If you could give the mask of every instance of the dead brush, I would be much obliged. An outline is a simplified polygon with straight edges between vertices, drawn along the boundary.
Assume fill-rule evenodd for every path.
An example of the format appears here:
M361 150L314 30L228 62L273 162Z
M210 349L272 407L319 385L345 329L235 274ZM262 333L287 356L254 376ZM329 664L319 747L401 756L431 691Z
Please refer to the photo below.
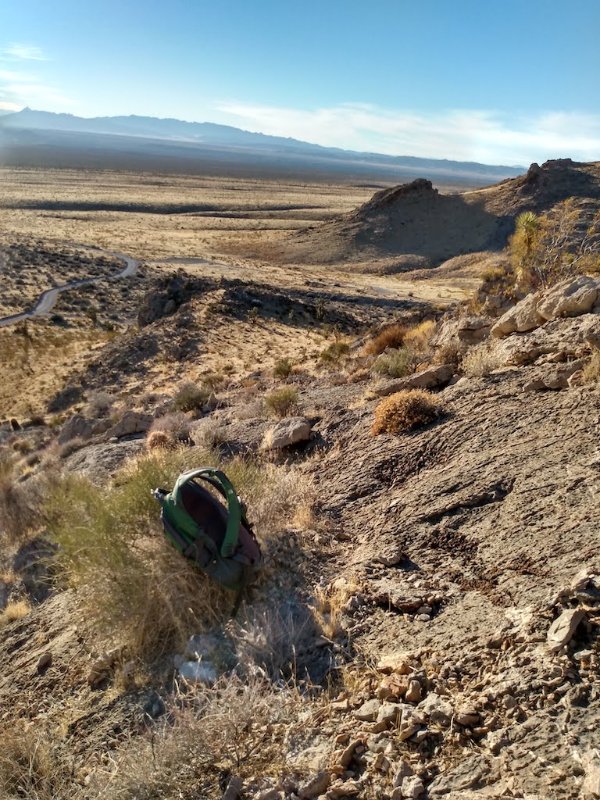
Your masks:
M349 600L354 594L360 590L360 585L353 576L351 579L339 578L326 588L317 587L314 594L313 611L317 624L326 638L333 640L343 632L342 615Z
M9 602L0 614L0 628L7 624L9 624L25 617L32 609L30 604L26 599Z
M96 772L90 787L95 800L131 800L173 797L211 797L223 773L232 773L244 780L259 775L276 780L285 773L287 745L290 727L298 717L300 697L293 687L277 687L259 675L244 681L234 675L221 679L212 687L197 687L191 695L183 693L169 709L164 722L147 735L132 741L111 769Z
M600 350L596 349L595 348L590 359L585 366L583 370L582 382L586 384L600 384Z
M417 389L396 392L380 402L375 410L374 420L371 431L374 436L383 433L395 433L406 432L435 420L440 416L442 407L440 401L428 391Z
M366 355L379 355L389 348L397 349L403 346L407 332L409 331L409 327L402 323L396 323L387 327L365 344L363 350Z

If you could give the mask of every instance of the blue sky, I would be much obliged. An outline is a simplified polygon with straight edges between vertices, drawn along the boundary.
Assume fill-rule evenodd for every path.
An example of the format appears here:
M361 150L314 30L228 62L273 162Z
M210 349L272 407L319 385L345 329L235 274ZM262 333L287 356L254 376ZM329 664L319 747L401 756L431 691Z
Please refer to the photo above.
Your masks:
M290 136L327 145L397 154L476 160L491 163L520 164L567 156L587 160L600 158L600 0L324 0L168 0L0 0L0 111L16 110L24 106L88 116L132 113L229 124L255 131Z

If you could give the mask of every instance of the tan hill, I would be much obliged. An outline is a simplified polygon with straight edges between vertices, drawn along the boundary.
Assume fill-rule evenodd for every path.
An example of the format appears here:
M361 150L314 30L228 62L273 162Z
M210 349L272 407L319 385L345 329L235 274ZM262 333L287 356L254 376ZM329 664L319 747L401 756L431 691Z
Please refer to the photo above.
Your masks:
M547 211L568 198L591 199L600 203L600 162L576 163L569 159L547 161L540 167L533 163L525 175L504 181L488 188L456 194L442 194L427 180L419 179L410 183L377 192L371 199L354 211L337 217L320 225L292 234L281 246L277 255L285 261L330 263L344 261L362 261L395 258L397 271L423 267L437 266L446 260L463 254L504 248L514 225L515 216L524 211L531 210L537 213Z

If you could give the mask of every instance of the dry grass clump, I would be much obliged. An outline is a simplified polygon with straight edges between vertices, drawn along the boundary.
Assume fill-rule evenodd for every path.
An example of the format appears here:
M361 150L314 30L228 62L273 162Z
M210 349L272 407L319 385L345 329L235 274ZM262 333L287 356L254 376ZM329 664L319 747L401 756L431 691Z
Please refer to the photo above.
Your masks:
M582 381L586 384L596 384L600 383L600 350L595 350L590 359L583 369L583 374Z
M273 373L274 377L284 379L288 378L292 371L293 367L292 361L288 358L281 358L276 361L273 368Z
M405 341L405 337L409 329L408 326L402 323L396 323L386 328L364 345L364 353L367 355L379 355L389 348L401 348Z
M429 346L429 342L435 331L436 327L436 321L431 320L424 320L416 325L408 329L404 337L404 344L414 350L415 352L422 353L428 350Z
M461 363L461 368L465 375L472 377L481 377L489 375L491 372L503 366L503 360L500 354L494 350L493 343L487 342L486 342L471 348L463 357Z
M39 478L30 478L26 480L20 480L21 476L19 467L12 453L6 449L0 449L0 532L14 539L24 535L30 529L39 522L39 503L43 488L43 480Z
M17 601L9 602L0 614L0 628L5 625L23 618L31 611L31 605L24 599L22 599Z
M25 722L22 726L6 728L0 732L2 743L0 750L0 794L4 800L74 800L83 796L82 788L74 780L72 764L68 764L63 749L49 730L40 729L39 725L27 725Z
M384 433L397 433L411 430L415 428L433 421L441 414L441 402L427 391L416 389L394 393L381 401L375 409L375 417L372 427L372 434L377 435Z
M211 394L210 389L198 385L191 381L184 381L179 386L173 398L175 410L185 412L201 410L209 401Z
M289 386L285 386L281 388L273 391L265 397L265 404L269 412L279 417L284 417L290 414L297 409L298 403L298 392L295 387Z

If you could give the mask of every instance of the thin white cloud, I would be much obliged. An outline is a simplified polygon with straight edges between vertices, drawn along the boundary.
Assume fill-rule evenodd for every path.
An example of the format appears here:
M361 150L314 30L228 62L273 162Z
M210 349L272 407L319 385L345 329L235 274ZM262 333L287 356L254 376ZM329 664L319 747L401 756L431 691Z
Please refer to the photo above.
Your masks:
M523 165L556 157L571 157L577 160L600 160L600 114L553 112L515 116L487 110L448 110L437 113L389 110L362 103L350 103L324 108L305 110L250 104L242 102L223 102L217 108L223 122L277 136L289 136L327 146L397 155L456 159L498 164Z
M41 64L35 66L36 71L32 71L33 66L30 62L41 62L46 60L40 48L30 45L13 43L0 49L0 109L12 111L16 111L26 106L44 109L48 107L57 108L67 108L72 105L71 101L57 88L46 83L36 70L44 68Z
M6 58L17 60L34 61L45 61L47 58L38 46L12 42L2 49L2 55Z

